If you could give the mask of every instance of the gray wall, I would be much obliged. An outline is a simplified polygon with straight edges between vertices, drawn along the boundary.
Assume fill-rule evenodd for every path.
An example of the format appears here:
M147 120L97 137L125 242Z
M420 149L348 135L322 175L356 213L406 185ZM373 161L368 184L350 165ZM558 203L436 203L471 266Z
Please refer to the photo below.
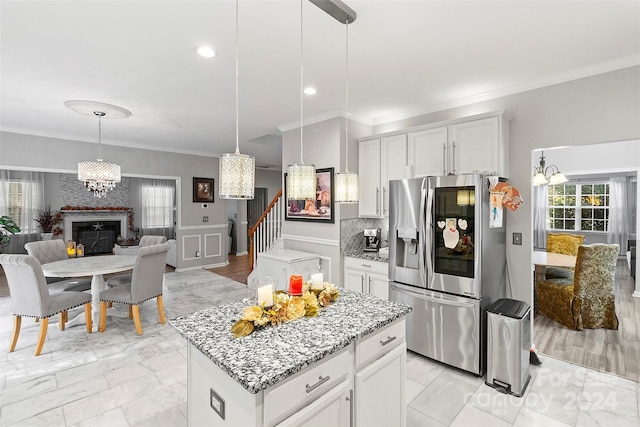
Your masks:
M507 227L507 257L513 298L531 303L533 298L531 253L532 249L532 223L531 182L534 160L540 153L532 153L533 149L561 146L569 146L636 139L640 139L640 67L637 66L538 89L479 103L374 127L374 134L487 112L505 110L513 117L510 123L509 181L518 188L525 202L516 212L508 211L505 216ZM523 246L517 246L510 244L513 231L523 233ZM629 160L640 167L640 158Z

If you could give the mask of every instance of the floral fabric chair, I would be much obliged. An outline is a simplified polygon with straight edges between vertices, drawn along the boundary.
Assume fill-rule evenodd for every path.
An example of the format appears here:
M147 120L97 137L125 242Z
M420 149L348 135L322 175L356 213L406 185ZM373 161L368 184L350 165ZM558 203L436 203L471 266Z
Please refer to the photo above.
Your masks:
M584 244L584 235L571 234L567 233L549 233L547 237L547 246L546 251L561 254L577 256L579 246ZM560 278L573 279L574 268L548 267L546 269L545 275L547 279Z
M615 271L619 249L618 245L595 244L579 246L578 251L574 279L564 278L548 279L536 285L536 313L541 314L569 328L578 330L603 328L612 329L618 329L619 322L615 312L615 303L613 289Z

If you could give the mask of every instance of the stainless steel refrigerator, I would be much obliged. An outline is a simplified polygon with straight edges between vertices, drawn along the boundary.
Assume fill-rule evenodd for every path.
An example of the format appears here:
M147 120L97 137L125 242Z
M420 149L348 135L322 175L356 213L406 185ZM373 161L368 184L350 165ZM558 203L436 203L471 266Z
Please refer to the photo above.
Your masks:
M490 185L486 176L474 174L431 177L390 181L389 256L390 299L414 307L407 320L407 347L416 353L482 376L486 365L486 307L496 300L505 297L506 281L505 226L490 229Z

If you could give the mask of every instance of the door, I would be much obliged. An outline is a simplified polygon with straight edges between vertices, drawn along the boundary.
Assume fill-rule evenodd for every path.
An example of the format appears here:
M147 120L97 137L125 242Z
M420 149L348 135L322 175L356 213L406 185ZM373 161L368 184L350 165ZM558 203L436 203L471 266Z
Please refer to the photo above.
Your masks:
M247 219L249 228L253 227L262 215L266 209L268 205L267 194L267 188L255 188L254 193L254 200L247 200Z
M475 171L486 172L499 172L499 121L497 117L490 118L463 123L451 126L451 141L450 148L452 173L457 175L473 173Z
M364 289L365 273L361 271L349 269L345 269L345 288L362 293L364 293Z
M382 216L388 216L390 203L389 198L389 181L402 179L406 178L407 154L407 136L405 134L382 138L381 141L381 204Z
M449 295L444 293L418 289L392 283L390 289L390 300L410 305L413 310L407 317L407 348L425 356L476 374L481 374L480 356L481 346L481 321L480 300Z
M389 299L389 282L386 276L369 273L367 278L368 288L368 293L377 297L387 300Z
M448 172L446 163L447 161L447 142L448 134L446 126L410 133L408 136L408 163L413 166L413 176L417 177L446 175Z
M363 141L359 145L359 164L358 162L360 195L359 206L359 215L362 217L376 217L381 215L380 199L381 195L380 182L381 169L380 156L380 139Z
M355 426L362 427L382 427L395 426L400 427L406 425L405 380L406 345L400 345L382 357L361 370L355 374Z

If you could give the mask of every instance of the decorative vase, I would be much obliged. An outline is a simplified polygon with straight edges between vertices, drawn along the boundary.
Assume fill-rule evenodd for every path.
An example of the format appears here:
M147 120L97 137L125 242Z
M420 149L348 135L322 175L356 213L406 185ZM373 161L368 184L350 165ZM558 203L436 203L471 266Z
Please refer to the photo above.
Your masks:
M51 232L47 233L40 233L41 237L41 238L43 241L48 240L52 240L53 233Z

